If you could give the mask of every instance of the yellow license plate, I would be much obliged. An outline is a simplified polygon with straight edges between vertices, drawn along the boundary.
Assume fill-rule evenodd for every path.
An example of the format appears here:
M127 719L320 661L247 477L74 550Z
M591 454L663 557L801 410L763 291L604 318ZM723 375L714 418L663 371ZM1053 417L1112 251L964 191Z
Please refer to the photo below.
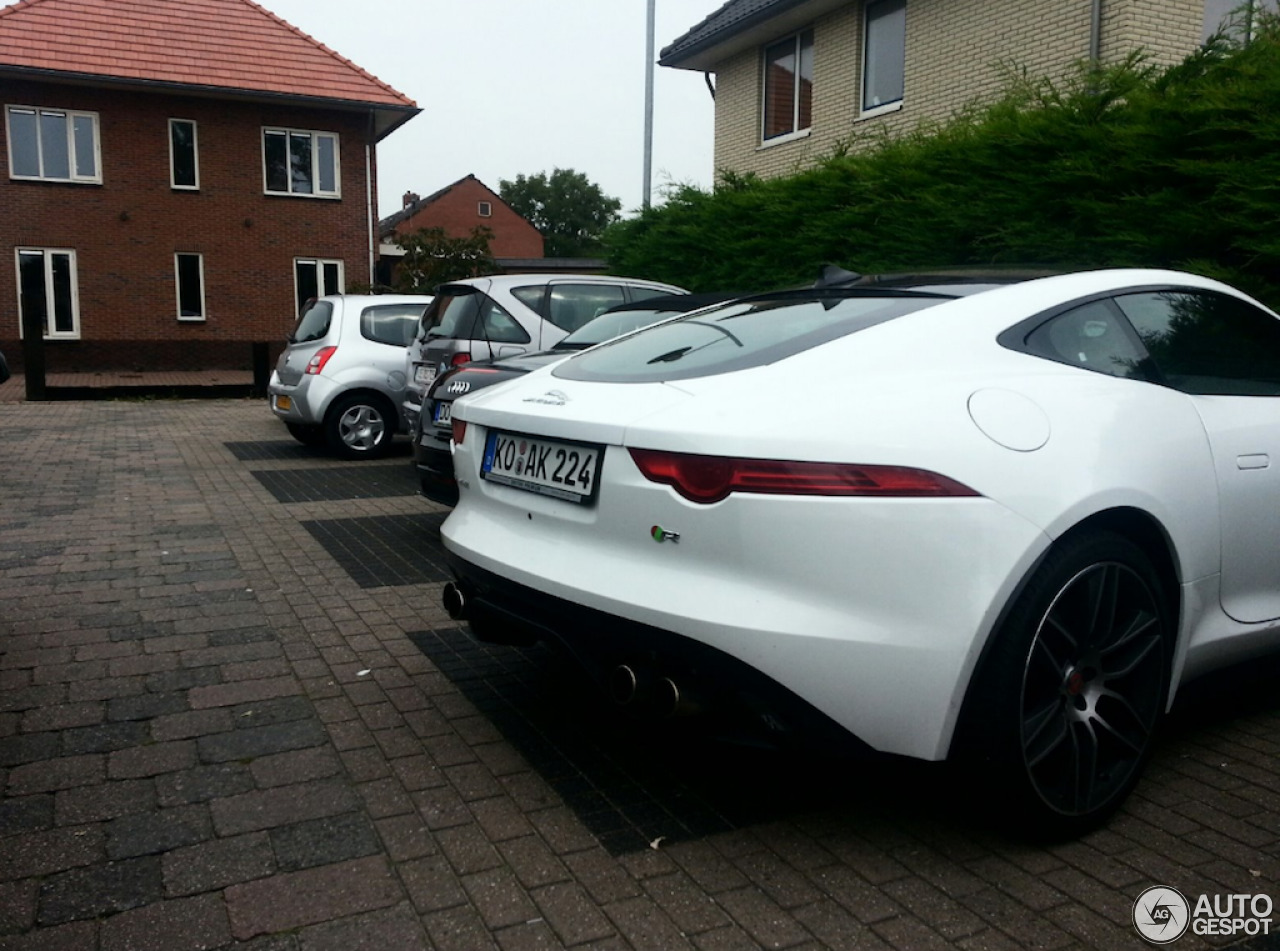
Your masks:
M287 396L276 396L276 407L277 409L286 411L291 409L291 398Z

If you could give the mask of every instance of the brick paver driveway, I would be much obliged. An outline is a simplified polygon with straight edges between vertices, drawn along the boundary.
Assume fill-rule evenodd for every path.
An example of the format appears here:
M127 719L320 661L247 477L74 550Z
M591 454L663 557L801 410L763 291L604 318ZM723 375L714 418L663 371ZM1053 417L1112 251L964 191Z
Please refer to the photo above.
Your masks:
M377 463L345 464L297 447L258 401L0 404L0 949L246 949L276 951L521 948L1140 948L1130 912L1144 888L1171 885L1189 897L1267 894L1280 902L1280 692L1271 680L1188 697L1135 797L1109 828L1067 845L1033 847L1003 838L955 803L964 799L947 770L886 761L839 765L631 728L548 651L473 646L441 612L440 510L416 496L406 451ZM1276 947L1276 938L1188 934L1175 945Z

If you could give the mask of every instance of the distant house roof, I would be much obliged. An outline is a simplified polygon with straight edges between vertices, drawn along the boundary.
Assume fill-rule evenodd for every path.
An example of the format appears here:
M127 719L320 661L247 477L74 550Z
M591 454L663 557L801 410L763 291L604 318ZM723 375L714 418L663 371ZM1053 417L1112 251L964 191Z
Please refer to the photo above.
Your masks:
M708 71L714 70L716 64L734 53L762 44L789 30L796 29L824 13L848 4L850 0L730 0L721 7L662 50L658 62L663 66Z
M401 210L379 221L378 226L379 235L385 240L394 233L398 226L441 198L457 187L469 181L474 181L492 194L494 200L506 205L499 195L482 182L472 173L424 197L418 198L408 201ZM412 196L406 196L407 200Z
M374 110L379 139L420 111L412 100L251 0L22 0L0 10L0 74L104 82L240 98L283 98L331 108Z

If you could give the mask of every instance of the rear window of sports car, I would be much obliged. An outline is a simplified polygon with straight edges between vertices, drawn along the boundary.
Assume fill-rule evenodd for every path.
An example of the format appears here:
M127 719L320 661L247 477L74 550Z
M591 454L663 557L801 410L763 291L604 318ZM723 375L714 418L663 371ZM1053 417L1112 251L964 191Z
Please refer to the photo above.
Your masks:
M940 303L950 297L907 294L861 294L850 296L807 293L805 297L783 296L737 302L663 323L588 351L559 365L552 374L563 379L605 382L661 382L710 376L769 364L849 334Z

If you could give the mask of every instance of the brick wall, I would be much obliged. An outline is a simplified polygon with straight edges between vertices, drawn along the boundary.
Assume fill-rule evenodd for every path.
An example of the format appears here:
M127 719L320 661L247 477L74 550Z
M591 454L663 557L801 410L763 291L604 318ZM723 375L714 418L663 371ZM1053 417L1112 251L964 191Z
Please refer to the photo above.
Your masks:
M483 226L492 229L494 236L490 243L491 254L496 258L540 258L544 256L543 236L527 220L512 210L490 189L477 179L468 177L455 184L443 194L396 227L396 234L405 235L422 228L443 228L448 236L458 238L468 237L474 228ZM480 217L479 202L488 202L491 210L490 217Z
M5 83L3 103L93 111L99 114L102 185L89 185L0 180L0 250L0 348L20 365L19 324L15 247L74 248L78 273L80 340L46 342L46 361L50 372L102 368L147 369L248 367L251 341L278 343L288 334L295 316L294 257L342 259L347 284L369 283L369 220L365 146L368 119L363 114L305 110L278 104L258 104L43 84ZM336 132L340 135L341 198L335 200L264 195L261 133L263 125ZM190 119L198 122L199 192L170 189L168 118ZM178 322L173 255L179 251L203 254L206 320L201 323Z
M1114 0L1103 5L1103 27L1101 39L1101 53L1104 61L1122 60L1132 49L1141 47L1147 55L1147 62L1157 66L1170 66L1182 60L1200 44L1204 19L1204 0Z
M945 121L971 103L990 101L1002 92L1011 73L1061 80L1089 55L1091 4L1086 0L907 0L905 82L902 109L866 118L859 116L862 57L863 2L851 3L814 21L814 119L809 134L762 145L760 131L761 50L744 51L719 63L716 70L715 165L717 171L752 172L767 177L795 172L840 147L857 147L884 134L898 134L924 123ZM1200 39L1204 0L1104 0L1100 53L1104 62L1121 61L1133 48L1143 48L1154 65L1173 64L1194 50Z

